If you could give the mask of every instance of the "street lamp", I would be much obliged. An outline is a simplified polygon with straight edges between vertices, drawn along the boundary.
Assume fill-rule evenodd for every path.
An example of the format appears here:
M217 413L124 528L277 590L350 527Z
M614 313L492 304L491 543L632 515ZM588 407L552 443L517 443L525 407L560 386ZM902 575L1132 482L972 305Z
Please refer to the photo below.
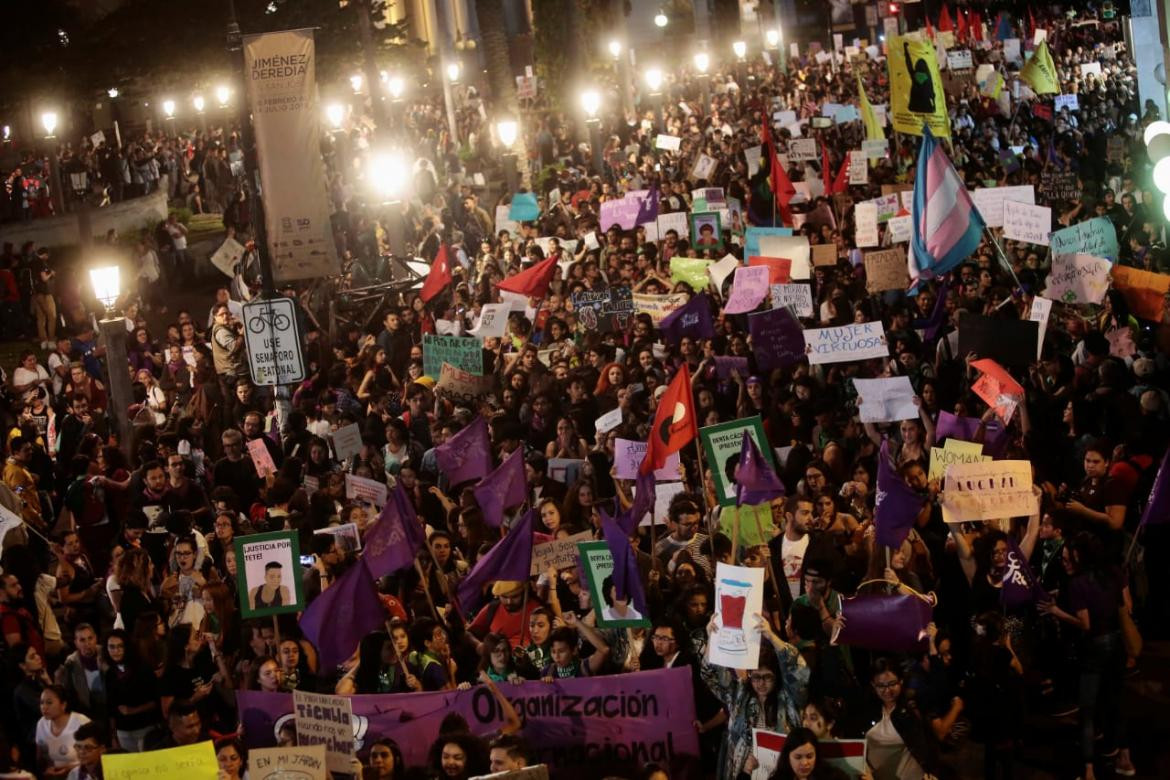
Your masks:
M496 123L496 135L506 150L502 156L505 182L509 192L513 193L517 191L519 181L518 160L512 149L517 139L519 131L519 124L512 118L503 118Z
M107 94L110 99L115 99L120 95L120 91L117 87L112 87L107 90Z
M461 71L460 63L452 61L446 64L445 71L448 81L452 84L458 84Z
M693 58L694 65L698 74L701 90L702 112L704 115L708 112L710 102L709 93L709 77L708 72L710 64L710 59L708 53L704 51L700 51L695 54Z
M124 318L115 315L115 307L120 295L120 271L117 265L91 269L90 276L94 294L106 309L106 315L99 323L100 332L105 342L107 362L111 368L125 366L128 361L126 345L127 332ZM127 412L133 399L128 371L122 370L110 370L109 378L111 401L107 412L112 419L114 429L117 433L119 447L124 454L128 455L131 448L131 422Z
M745 41L738 40L732 43L733 51L738 60L742 60L745 58L747 49Z
M404 92L405 88L405 81L400 75L390 76L387 80L387 87L392 99L396 101L400 99Z
M736 68L736 84L738 88L737 92L741 108L744 100L744 93L746 88L745 67L745 60L747 48L745 41L738 40L732 43L733 51L737 59Z
M223 108L227 107L230 97L230 89L225 85L221 85L216 88L216 98L220 107Z
M780 34L778 29L768 29L765 34L765 39L767 47L771 49L775 49L779 46Z
M664 28L668 25L669 19L662 9L659 9L654 18L654 23L659 29Z
M344 115L345 111L344 106L339 103L332 103L327 105L325 112L328 121L334 130L339 129L344 119Z
M173 119L175 114L176 106L175 101L170 99L163 100L162 106L164 113L168 119Z
M397 150L382 150L373 154L368 160L367 182L382 204L388 209L385 224L391 255L402 258L406 256L405 227L402 212L402 202L411 179L411 167L405 154Z
M205 107L205 100L202 95L196 95L193 99L193 105L197 113L202 113Z
M600 119L597 115L601 105L601 96L596 90L588 89L582 93L581 98L582 107L587 117L586 122L589 133L593 169L599 176L602 172Z
M608 44L608 50L611 56L615 60L617 60L621 57L622 45L620 41L616 39L611 39Z
M46 138L54 138L54 132L58 124L58 114L54 111L44 111L41 116L41 121L46 133Z
M356 73L350 76L349 81L354 94L359 94L362 87L363 79L360 73Z
M649 94L654 105L656 128L661 129L663 126L662 121L661 90L663 82L663 74L660 68L654 66L647 69L644 74L644 78L649 90Z

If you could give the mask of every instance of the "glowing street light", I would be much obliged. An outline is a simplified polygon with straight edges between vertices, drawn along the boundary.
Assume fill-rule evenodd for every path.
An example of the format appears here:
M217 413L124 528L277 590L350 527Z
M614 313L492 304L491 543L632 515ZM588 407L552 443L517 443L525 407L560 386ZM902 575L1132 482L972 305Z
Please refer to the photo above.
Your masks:
M745 59L747 47L745 42L741 40L736 40L732 45L733 51L736 57L741 60Z
M660 90L663 80L663 74L660 68L656 67L651 67L646 70L644 76L647 85L650 89L652 93L656 93Z
M405 80L398 75L388 77L387 83L387 87L392 99L396 100L400 99L405 89Z
M774 49L779 46L780 38L780 33L778 29L770 29L766 31L765 36L766 43L768 47Z
M193 105L197 113L202 113L205 107L205 100L202 95L196 95L193 99Z
M112 87L107 90L107 94L110 99L115 99L120 95L120 91L117 87Z
M41 121L46 133L46 137L50 138L54 137L54 132L58 125L58 114L54 111L44 111L41 116Z
M215 92L218 103L220 107L226 107L229 101L231 92L228 86L224 85L221 85L217 87Z
M616 39L611 39L608 44L608 50L612 58L616 60L620 57L622 49L622 45L620 41Z
M175 101L170 99L163 100L162 107L164 112L168 119L173 118L175 113L176 107Z
M461 70L459 63L455 62L450 62L445 67L445 73L450 83L454 84L458 82Z
M362 75L360 73L356 73L350 76L349 81L352 89L355 94L360 93L362 87L363 81Z
M669 20L663 10L659 9L654 18L654 23L659 29L664 28L668 25Z
M370 156L367 172L367 179L375 193L381 197L383 203L399 202L410 179L410 166L404 154L399 151L382 151Z
M339 129L343 121L345 112L344 106L339 103L332 103L327 106L325 111L327 119L334 129Z
M696 71L700 74L706 74L708 71L710 63L709 55L705 52L700 51L694 55L693 60Z
M590 119L595 118L601 106L601 95L595 90L590 89L582 93L581 98L582 107L586 114Z
M516 141L518 136L518 124L515 120L509 119L505 119L497 122L496 129L497 135L503 145L508 148L512 148Z
M99 301L105 306L108 311L112 311L120 295L120 270L117 265L91 269L90 275L95 297Z

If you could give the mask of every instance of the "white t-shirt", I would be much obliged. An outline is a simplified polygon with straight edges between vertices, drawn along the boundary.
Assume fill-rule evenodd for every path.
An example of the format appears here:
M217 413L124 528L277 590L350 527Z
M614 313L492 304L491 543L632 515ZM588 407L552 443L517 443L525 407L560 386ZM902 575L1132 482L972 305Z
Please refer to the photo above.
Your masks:
M166 230L170 236L176 250L185 250L187 247L187 238L182 228L178 225L167 225Z
M90 722L89 718L82 714L74 712L70 713L68 722L60 735L53 735L49 721L43 717L37 722L35 736L36 745L44 751L54 767L67 766L78 763L78 759L74 746L74 734L81 725Z
M802 565L809 543L809 538L807 534L797 541L791 541L785 536L782 541L781 552L781 558L784 575L787 581L791 595L795 599L800 595L801 583L801 573Z
M12 380L13 384L18 386L27 384L41 380L49 380L50 376L47 370L38 363L35 370L30 370L20 366L14 370ZM33 387L23 392L24 399L28 400L35 396L37 388Z

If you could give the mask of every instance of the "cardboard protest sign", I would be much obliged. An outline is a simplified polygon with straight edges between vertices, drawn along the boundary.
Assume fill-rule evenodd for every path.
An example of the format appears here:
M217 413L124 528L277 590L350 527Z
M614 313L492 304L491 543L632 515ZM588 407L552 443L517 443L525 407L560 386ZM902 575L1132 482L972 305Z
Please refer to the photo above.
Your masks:
M814 310L810 285L805 284L774 284L770 285L771 300L773 309L792 305L797 317L812 317Z
M1053 255L1072 255L1077 253L1116 260L1121 250L1121 244L1117 243L1117 231L1107 216L1095 216L1092 220L1081 222L1053 233L1051 243Z
M770 466L774 467L773 457L763 428L762 419L758 416L734 420L699 429L700 438L715 487L716 498L721 506L733 506L736 502L735 470L738 466L745 430L751 436Z
M479 338L468 336L458 337L423 334L423 345L424 373L428 376L437 377L443 363L449 363L455 367L473 374L479 375L483 373L483 360L482 343Z
M578 322L587 330L605 333L626 330L635 312L635 306L630 288L623 286L614 286L596 292L587 290L573 293L571 298L573 311L577 316Z
M811 263L814 267L827 266L835 266L837 261L837 247L833 244L820 244L811 246Z
M1000 460L979 463L951 464L945 470L942 496L943 520L948 523L1030 516L1039 510L1038 498L1032 492L1032 477L1031 462L1022 460Z
M860 400L859 413L862 422L892 422L919 418L919 407L915 402L916 394L907 376L867 379L852 378L852 380Z
M768 268L769 272L768 279L770 285L788 283L791 279L791 273L792 261L787 258L773 257L751 256L748 260L747 267L755 267L759 266Z
M664 318L688 302L688 295L684 293L674 293L665 295L633 294L634 311L639 314L645 313L649 315L654 325L659 325Z
M785 367L801 361L805 358L806 349L804 333L798 321L785 308L776 308L766 312L755 313L748 316L748 322L752 349L760 369L767 371L777 367Z
M470 333L481 339L501 338L505 335L511 306L507 302L498 304L484 304L481 310L480 320L477 328Z
M335 458L341 463L360 453L362 446L360 427L356 422L341 427L331 433L330 437L332 441Z
M945 473L946 467L954 463L978 463L993 460L990 456L983 454L983 444L963 441L952 437L946 439L945 446L936 446L931 448L928 480L942 480Z
M716 630L711 636L707 648L707 661L713 665L753 671L758 667L761 635L756 626L756 616L762 612L764 577L764 568L734 566L720 562L716 566L715 587L715 609L713 620Z
M1087 303L1100 304L1109 287L1110 273L1114 266L1106 259L1081 253L1054 255L1045 291L1045 297L1067 303Z
M889 356L889 350L884 328L880 321L826 328L805 330L806 353L811 364L823 364L868 359Z
M1041 358L1045 333L1052 306L1052 301L1046 298L1036 295L1033 299L1029 319L1038 323L1037 350L1037 361Z
M263 438L248 440L247 446L248 452L259 476L265 478L270 474L275 475L277 470L272 458L264 442Z
M234 542L237 565L238 592L242 615L247 619L303 610L305 606L301 590L302 586L299 543L299 535L296 529L236 537Z
M1003 217L1004 238L1022 241L1045 246L1049 245L1049 235L1051 231L1051 207L1005 201Z
M105 753L101 757L102 775L105 780L141 780L145 778L183 778L187 780L218 780L219 768L213 742L209 740L185 746L132 753Z
M670 265L672 285L683 282L691 286L694 291L701 292L707 288L708 280L707 270L713 262L709 260L678 257L671 257Z
M863 258L866 274L866 287L868 292L873 293L889 290L906 290L910 283L905 249L898 248L886 250L865 252Z
M1004 202L1011 201L1016 203L1035 204L1035 191L1033 185L1019 185L1021 186L976 188L969 192L976 209L988 227L1002 227L1004 223Z
M913 39L907 35L887 39L889 55L887 60L891 100L890 113L895 131L915 135L922 135L924 123L936 138L950 137L951 131L938 60L938 55L933 44L927 39Z
M379 509L385 505L387 498L387 487L384 483L374 480L357 476L353 474L346 474L345 478L346 498L367 504Z
M597 625L603 628L649 627L651 623L647 616L632 603L621 605L615 603L612 587L613 560L608 545L603 541L586 541L578 543L578 552L582 568L585 572Z
M1009 424L1016 408L1023 401L1024 389L1006 370L992 359L973 360L971 365L982 373L971 389L986 403L995 409L996 413L1005 424Z
M769 268L761 266L754 267L741 267L736 269L732 290L724 308L724 314L738 314L751 311L757 307L767 294L769 289Z
M861 202L854 205L855 236L857 246L863 248L879 246L879 239L877 213L877 208L875 204L867 202Z
M1155 322L1160 321L1164 297L1170 289L1170 275L1163 274L1117 265L1112 270L1113 287L1121 291L1134 315L1143 319Z
M469 403L474 403L495 393L496 389L496 374L479 376L454 367L447 363L443 363L438 380L435 386L435 392L440 397L454 402Z
M351 760L356 752L351 701L350 697L305 692L294 689L293 694L296 719L297 746L302 747L322 746L325 750L325 760L329 772L347 773L351 768Z
M248 751L247 767L249 780L289 780L293 777L297 780L327 780L325 745L315 745L311 747L289 746L274 748L262 748Z
M1037 322L987 317L982 315L969 314L959 319L959 346L957 354L965 356L973 351L979 357L989 357L1006 366L1027 366L1034 361L1038 327Z
M586 531L566 537L534 545L530 571L531 576L543 575L551 565L558 570L577 567L578 561L578 543L592 541L592 533Z
M791 261L790 276L792 280L808 279L810 275L810 246L807 236L789 236L763 235L759 237L758 251L753 253L745 252L745 257L750 257L756 255L777 258L786 258Z
M1075 172L1047 170L1042 172L1039 185L1039 194L1050 202L1061 201L1072 201L1081 198L1082 191Z

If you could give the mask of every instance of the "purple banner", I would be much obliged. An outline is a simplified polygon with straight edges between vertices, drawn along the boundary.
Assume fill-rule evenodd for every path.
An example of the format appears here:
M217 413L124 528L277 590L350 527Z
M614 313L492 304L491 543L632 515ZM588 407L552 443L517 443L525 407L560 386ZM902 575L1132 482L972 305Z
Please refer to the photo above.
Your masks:
M628 776L650 760L668 766L672 777L698 776L698 738L692 725L695 715L690 667L682 667L620 675L560 680L551 683L527 682L518 686L502 683L498 686L525 722L521 733L531 750L530 763L546 763L558 778L595 778L615 774ZM356 750L364 759L372 742L381 737L393 738L401 748L409 766L424 766L442 720L450 712L465 717L473 734L488 735L502 724L504 716L488 688L478 684L469 690L403 694L359 695L351 697ZM294 717L292 695L238 690L237 702L247 748L274 747L277 743L276 732Z
M785 309L780 308L748 315L748 323L752 341L751 346L756 357L757 365L761 371L769 371L776 367L785 367L803 360L806 354L804 333L798 321Z
M635 227L636 221L641 209L642 199L628 196L622 199L606 201L600 204L599 222L602 231L606 231L615 224L619 225L623 230L631 230Z

